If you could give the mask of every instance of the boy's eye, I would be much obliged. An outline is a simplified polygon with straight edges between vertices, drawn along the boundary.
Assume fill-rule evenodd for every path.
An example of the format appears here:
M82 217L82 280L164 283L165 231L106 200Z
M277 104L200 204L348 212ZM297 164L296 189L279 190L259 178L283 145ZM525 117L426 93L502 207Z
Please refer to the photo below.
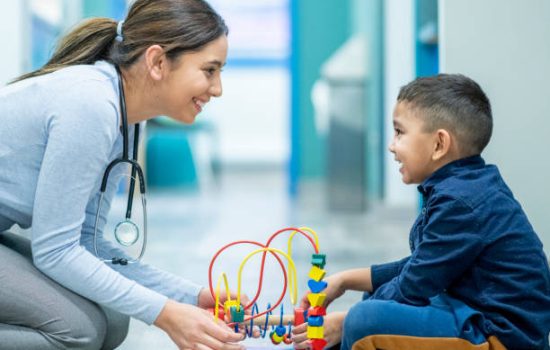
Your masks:
M395 128L394 131L395 131L395 135L398 136L402 134L402 130L398 128Z

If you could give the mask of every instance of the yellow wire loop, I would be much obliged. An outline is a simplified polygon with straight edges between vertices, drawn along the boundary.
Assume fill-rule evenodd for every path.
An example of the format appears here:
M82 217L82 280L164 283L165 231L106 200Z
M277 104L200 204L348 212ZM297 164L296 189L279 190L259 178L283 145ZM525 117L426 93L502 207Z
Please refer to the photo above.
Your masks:
M300 227L299 230L304 231L309 233L313 236L315 244L316 251L320 251L318 236L316 232L312 229L308 227ZM299 233L298 231L293 231L290 235L288 241L288 255L292 257L292 239L293 239L295 235Z
M312 229L308 227L300 227L299 230L304 231L309 233L313 236L315 244L316 251L320 251L318 236L316 232ZM288 241L288 254L291 255L292 249L292 239L293 239L295 235L299 233L298 231L293 231L290 235Z
M238 275L238 279L237 302L240 306L241 285L242 277L242 271L246 262L254 255L260 252L274 252L282 255L286 258L289 263L290 270L288 274L288 281L290 296L291 301L292 305L296 305L297 297L297 274L295 265L293 261L289 255L283 251L279 249L266 247L264 248L258 249L248 254L242 262L239 268Z
M222 273L218 279L215 297L215 302L214 307L215 309L214 314L214 318L217 322L218 318L218 308L220 296L220 286L222 278L223 278L225 286L227 298L227 301L231 302L231 299L229 287L227 277L225 273Z

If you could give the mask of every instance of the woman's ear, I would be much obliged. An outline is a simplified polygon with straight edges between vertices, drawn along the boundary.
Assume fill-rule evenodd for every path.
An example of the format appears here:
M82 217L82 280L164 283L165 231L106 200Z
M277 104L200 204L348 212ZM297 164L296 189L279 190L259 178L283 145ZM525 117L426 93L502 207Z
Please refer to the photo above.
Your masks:
M450 152L452 139L451 134L447 130L443 129L438 129L434 134L435 140L434 144L434 148L432 156L432 160L437 161L444 157Z
M148 74L154 81L158 81L162 79L164 70L166 70L167 61L165 53L163 49L160 45L152 45L145 50L144 56Z

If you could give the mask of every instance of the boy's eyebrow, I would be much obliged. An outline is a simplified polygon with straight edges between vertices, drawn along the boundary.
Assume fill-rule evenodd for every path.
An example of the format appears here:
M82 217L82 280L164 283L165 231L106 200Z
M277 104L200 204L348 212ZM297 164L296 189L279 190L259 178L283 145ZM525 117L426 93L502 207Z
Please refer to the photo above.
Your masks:
M402 126L398 121L394 120L393 121L394 128L395 126L400 127Z

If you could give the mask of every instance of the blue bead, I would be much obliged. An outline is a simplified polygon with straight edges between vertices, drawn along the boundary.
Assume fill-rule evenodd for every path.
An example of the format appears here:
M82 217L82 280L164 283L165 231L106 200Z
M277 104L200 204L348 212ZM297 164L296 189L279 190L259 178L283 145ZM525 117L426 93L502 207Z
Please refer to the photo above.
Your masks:
M320 280L322 281L316 281L312 279L311 278L308 282L308 286L310 289L312 293L319 293L324 290L327 286L327 282Z

